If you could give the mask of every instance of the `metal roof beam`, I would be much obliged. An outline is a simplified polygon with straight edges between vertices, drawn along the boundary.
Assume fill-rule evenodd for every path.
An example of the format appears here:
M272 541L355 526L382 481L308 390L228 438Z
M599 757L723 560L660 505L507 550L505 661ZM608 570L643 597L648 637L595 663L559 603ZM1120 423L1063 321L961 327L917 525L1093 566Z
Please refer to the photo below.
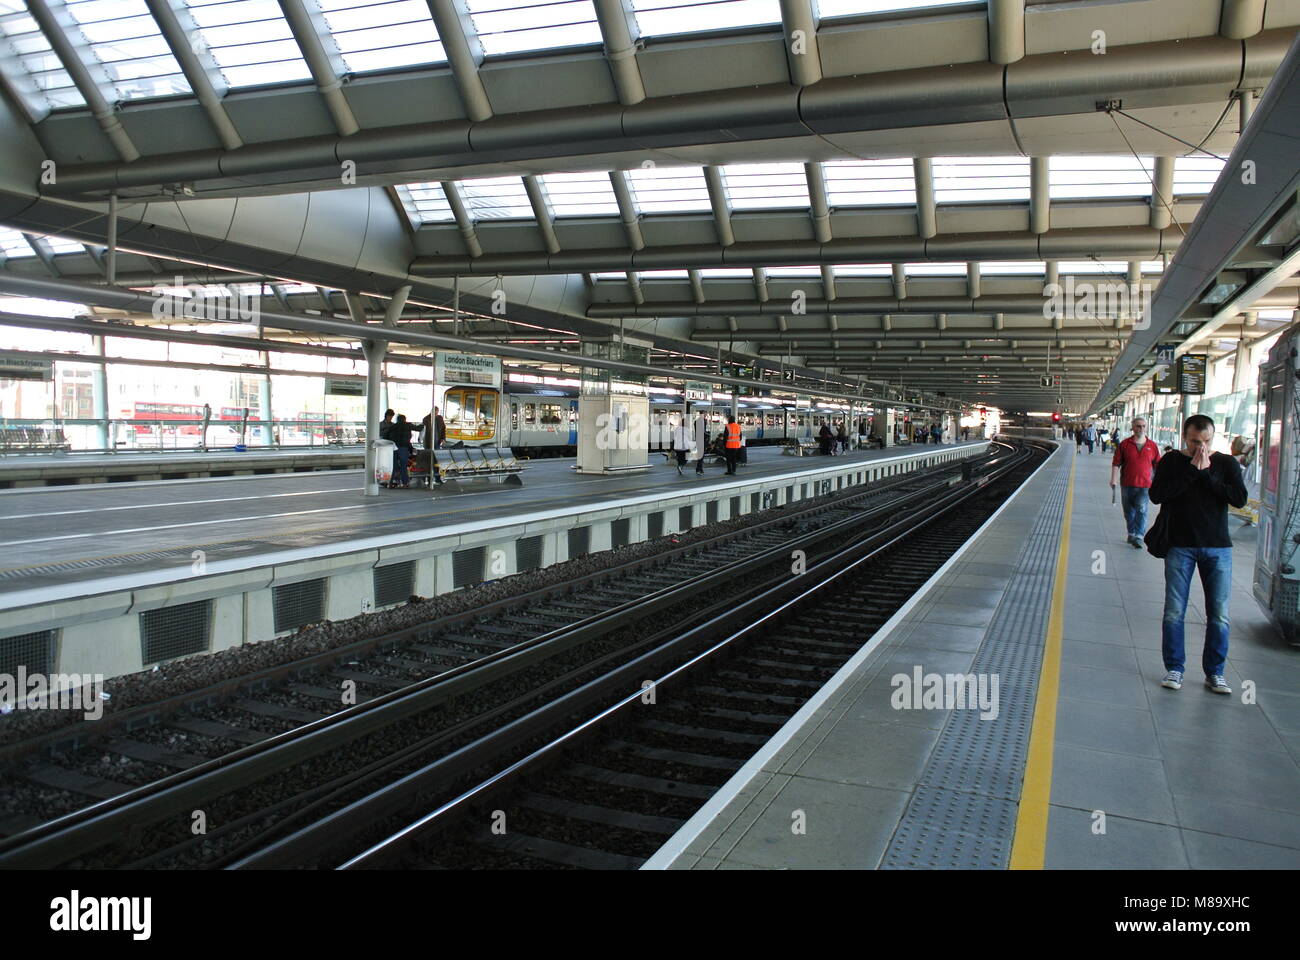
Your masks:
M234 150L243 146L243 141L226 111L221 99L221 91L214 82L213 71L199 59L192 36L181 23L176 9L169 0L145 0L150 12L215 132L226 150Z
M493 110L479 71L484 58L484 54L466 4L461 0L427 0L429 8L468 118L476 123L493 117Z
M343 92L339 66L327 52L321 38L323 23L319 24L300 0L278 0L296 42L311 73L317 89L339 134L346 138L357 133L361 129Z
M628 0L594 0L595 11L604 46L604 52L620 103L628 106L646 100L646 92L636 56L639 45L639 29Z
M780 0L780 6L785 43L785 49L791 84L801 87L810 86L820 81L823 77L818 40L818 16L812 0Z

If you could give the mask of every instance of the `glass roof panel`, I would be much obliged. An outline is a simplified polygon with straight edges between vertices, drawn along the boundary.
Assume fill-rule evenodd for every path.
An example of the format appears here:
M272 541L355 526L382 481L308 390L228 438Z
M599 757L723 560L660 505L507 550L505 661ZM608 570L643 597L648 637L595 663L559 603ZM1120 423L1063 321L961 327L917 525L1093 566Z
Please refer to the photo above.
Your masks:
M56 236L47 236L43 238L49 246L53 253L57 254L68 253L84 253L85 251L82 243L78 241Z
M7 258L17 258L29 256L35 256L35 252L27 242L24 236L18 231L7 228L0 227L0 252Z
M226 82L232 87L305 80L311 75L279 6L274 0L184 0L198 28L199 39L219 67Z
M453 221L455 219L439 181L406 185L398 185L396 189L406 209L417 223Z
M26 73L48 108L85 106L85 101L66 72L33 18L27 12L21 0L0 0L0 35L9 41L16 57L16 64L11 61L10 67L17 67Z
M1042 261L983 261L980 266L982 275L1024 275L1043 276L1046 271L1046 263Z
M639 271L640 278L645 279L685 279L689 276L687 270L681 269L665 269L663 270L653 270Z
M769 278L821 277L821 267L816 265L799 265L797 266L782 266L766 267L766 273Z
M967 272L966 262L920 262L905 264L905 275L909 277L918 276L965 276Z
M549 200L552 211L556 217L617 215L619 211L616 198L608 174L604 172L549 173L540 177Z
M829 161L823 164L829 204L832 208L858 206L911 205L916 203L912 160L908 159Z
M702 167L642 167L629 169L627 173L635 203L642 213L667 213L705 211L712 210Z
M1049 161L1049 199L1150 197L1152 192L1152 178L1154 174L1154 158L1142 156L1140 165L1132 156L1052 156Z
M604 272L597 272L593 274L596 280L601 281L626 281L628 275L623 271L608 271Z
M339 50L348 71L355 73L420 64L445 62L446 56L425 0L317 0L326 24Z
M895 12L951 4L955 0L818 0L817 8L821 19L867 14Z
M534 214L521 177L470 178L458 182L470 217L475 220L533 218Z
M833 268L835 276L855 277L853 276L892 277L892 264L849 264L835 265Z
M799 163L765 163L761 164L732 164L721 168L732 208L737 210L754 209L807 208L810 202L803 165Z
M974 203L1029 200L1030 190L1030 160L1022 157L949 157L933 159L932 166L936 203Z
M89 44L90 52L99 63L113 85L117 100L124 100L189 93L191 88L143 0L67 0L66 9L79 26L81 34Z
M698 0L694 2L679 0L632 0L632 6L642 36L658 36L768 24L779 24L781 20L779 0Z
M568 46L601 43L602 39L592 0L467 0L467 6L484 52L488 55L503 54Z
M1175 158L1174 167L1173 190L1175 196L1192 196L1209 194L1224 165L1224 161L1213 157L1196 155Z
M1109 274L1127 277L1128 265L1126 261L1096 261L1092 260L1078 261L1064 261L1059 261L1059 271L1061 275L1072 274Z

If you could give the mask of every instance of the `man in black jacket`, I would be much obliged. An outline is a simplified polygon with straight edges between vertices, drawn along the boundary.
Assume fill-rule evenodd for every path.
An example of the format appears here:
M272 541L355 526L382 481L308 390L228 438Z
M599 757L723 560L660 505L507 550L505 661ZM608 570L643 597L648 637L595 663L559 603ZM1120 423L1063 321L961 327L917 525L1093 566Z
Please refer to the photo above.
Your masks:
M1232 547L1227 524L1227 507L1243 507L1248 499L1240 466L1230 455L1210 452L1215 423L1207 416L1193 414L1183 424L1183 450L1168 452L1158 463L1148 495L1168 513L1169 549L1164 561L1166 589L1162 628L1162 652L1166 673L1161 686L1175 690L1181 689L1184 667L1184 621L1192 573L1198 570L1205 595L1207 627L1202 662L1207 687L1215 693L1231 694L1223 674L1228 648Z

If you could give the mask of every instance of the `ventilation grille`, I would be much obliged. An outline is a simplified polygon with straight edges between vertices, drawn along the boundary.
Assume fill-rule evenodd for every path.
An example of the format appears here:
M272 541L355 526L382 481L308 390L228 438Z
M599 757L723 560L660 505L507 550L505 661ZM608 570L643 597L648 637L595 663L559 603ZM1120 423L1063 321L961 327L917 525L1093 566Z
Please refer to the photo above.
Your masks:
M411 560L373 568L373 587L376 607L387 606L404 602L414 593L415 561Z
M520 538L516 543L516 570L523 571L537 569L542 566L543 552L543 536Z
M486 554L486 545L483 545L453 552L453 585L458 588L483 581L483 573Z
M801 485L800 494L800 499L807 499L809 496L809 485L805 483Z
M741 511L741 497L737 496L730 497L729 510L729 518L734 519L740 515Z
M647 535L649 539L656 539L662 537L664 533L664 516L663 512L656 512L648 515L647 520Z
M143 665L148 666L179 657L207 651L209 647L213 600L203 600L148 611L140 613L140 629Z
M573 558L587 555L590 551L590 528L586 526L571 528L568 532L568 539L569 557Z
M718 519L718 503L715 499L706 503L706 523L711 524L716 523Z
M789 503L794 501L795 497L795 485L789 485L786 489L786 502Z
M693 506L684 506L679 508L679 527L680 531L684 532L692 529L693 513Z
M307 624L319 622L324 619L325 593L325 578L320 578L275 587L273 591L274 626L276 632L297 629Z
M762 494L759 492L753 492L750 497L750 512L758 512L762 506Z
M53 673L55 633L54 629L21 634L0 639L0 673L13 677L17 675L20 667L24 668L30 674L38 673L47 675Z
M612 546L616 548L629 545L630 539L630 518L622 518L611 522L611 534Z

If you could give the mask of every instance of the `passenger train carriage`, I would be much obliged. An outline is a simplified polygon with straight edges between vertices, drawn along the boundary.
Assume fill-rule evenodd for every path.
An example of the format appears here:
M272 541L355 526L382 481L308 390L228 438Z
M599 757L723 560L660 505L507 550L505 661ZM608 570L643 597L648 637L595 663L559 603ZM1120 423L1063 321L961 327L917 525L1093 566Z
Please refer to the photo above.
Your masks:
M1300 329L1293 329L1276 342L1259 371L1259 397L1261 402L1259 498L1260 508L1259 533L1253 587L1255 598L1289 643L1300 644L1300 533Z
M510 384L504 392L495 388L479 386L459 386L447 388L441 404L449 445L461 441L468 445L494 443L503 448L509 447L515 457L575 456L578 425L578 389L574 387L531 387ZM850 418L847 410L796 409L769 398L743 398L738 401L738 418L747 446L778 444L788 439L813 438L824 421L833 424ZM650 397L651 421L647 444L652 451L671 448L671 434L682 418L682 402L679 397L651 390ZM721 430L731 409L730 402L691 403L691 416L705 412L711 419L711 435ZM850 433L856 432L856 424L847 422Z

